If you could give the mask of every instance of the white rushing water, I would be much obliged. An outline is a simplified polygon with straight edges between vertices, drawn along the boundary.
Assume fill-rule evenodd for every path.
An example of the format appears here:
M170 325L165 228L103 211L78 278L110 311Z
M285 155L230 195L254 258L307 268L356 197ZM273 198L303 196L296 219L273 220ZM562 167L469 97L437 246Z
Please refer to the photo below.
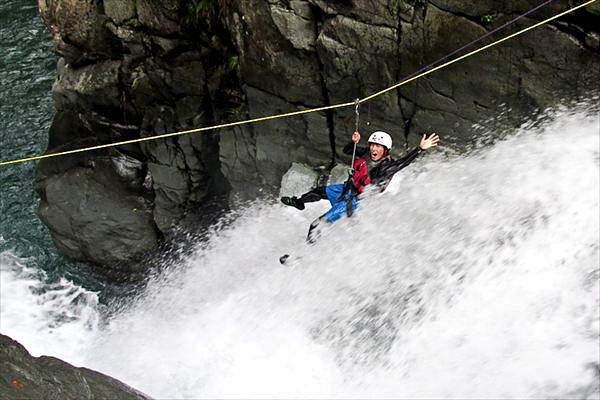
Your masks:
M256 204L241 212L234 222L219 230L184 263L154 279L142 294L99 323L100 310L95 295L64 281L52 287L45 287L42 278L19 266L24 261L7 252L1 256L1 331L24 344L35 355L48 354L109 374L156 398L242 397L513 398L599 398L598 383L600 226L599 219L599 116L564 112L538 129L529 124L507 139L458 157L442 157L441 152L418 160L395 179L387 193L363 200L355 217L333 224L314 247L302 244L310 221L326 209L326 204L312 204L303 212L277 204ZM290 265L280 266L278 256L289 251L298 256Z

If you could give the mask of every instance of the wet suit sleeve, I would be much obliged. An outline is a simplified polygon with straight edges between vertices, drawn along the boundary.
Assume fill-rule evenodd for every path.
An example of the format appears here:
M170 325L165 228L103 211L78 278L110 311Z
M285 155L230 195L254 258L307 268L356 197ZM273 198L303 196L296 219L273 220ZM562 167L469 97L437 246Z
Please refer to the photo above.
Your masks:
M407 166L411 163L416 159L418 155L424 151L418 146L412 150L400 159L394 160L390 162L385 165L385 170L381 171L380 175L384 178L390 178L396 173Z
M356 156L360 158L361 157L367 154L368 150L369 150L368 147L358 146L357 144L356 152ZM343 153L347 155L352 155L353 151L354 143L351 141L345 145L343 149Z

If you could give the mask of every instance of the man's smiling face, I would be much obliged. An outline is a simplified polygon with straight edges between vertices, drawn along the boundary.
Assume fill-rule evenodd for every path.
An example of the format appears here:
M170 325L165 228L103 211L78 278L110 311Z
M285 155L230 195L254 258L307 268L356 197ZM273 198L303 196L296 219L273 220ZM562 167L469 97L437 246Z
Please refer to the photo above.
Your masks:
M372 161L379 161L383 156L385 152L385 147L379 144L374 143L370 143L370 156Z

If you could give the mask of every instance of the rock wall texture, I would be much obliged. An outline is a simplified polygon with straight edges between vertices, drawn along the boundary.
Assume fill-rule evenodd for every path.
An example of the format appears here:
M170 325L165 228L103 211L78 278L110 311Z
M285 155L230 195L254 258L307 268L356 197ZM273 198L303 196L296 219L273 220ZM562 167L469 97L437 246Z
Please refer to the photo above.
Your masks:
M190 129L220 123L350 101L382 89L540 4L532 0L489 1L407 0L39 0L41 14L52 33L60 60L53 92L57 111L50 132L48 152ZM228 193L247 198L275 192L285 171L294 161L323 166L343 159L340 152L354 126L354 109L346 108L194 135L174 137L41 162L38 171L39 215L49 227L59 249L70 257L109 266L126 263L150 250L177 226L194 224L215 200ZM522 117L563 100L594 94L598 89L600 61L600 2L469 59L390 92L362 106L362 130L387 130L394 138L398 152L415 143L420 132L437 130L449 144L468 144L474 140L473 124L498 116L504 104L511 109L509 122L518 125ZM487 39L485 44L568 8L577 2L558 0Z
M32 357L22 345L8 337L0 334L0 399L28 399L65 400L98 399L141 400L150 398L113 378L85 368L77 368L65 362L53 357Z

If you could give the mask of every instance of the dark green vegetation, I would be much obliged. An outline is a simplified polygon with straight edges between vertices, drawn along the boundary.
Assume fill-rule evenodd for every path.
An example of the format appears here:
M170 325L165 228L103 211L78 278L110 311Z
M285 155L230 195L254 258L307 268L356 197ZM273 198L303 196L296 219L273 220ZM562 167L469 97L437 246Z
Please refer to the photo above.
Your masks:
M424 5L426 2L426 0L407 0L407 3L415 7L418 7Z
M494 16L487 14L489 15L483 15L481 18L481 22L485 24L489 24L490 23L494 20Z
M184 6L185 12L184 19L184 23L192 27L201 29L205 26L208 31L211 31L219 12L219 3L223 2L219 0L187 0L187 4Z

